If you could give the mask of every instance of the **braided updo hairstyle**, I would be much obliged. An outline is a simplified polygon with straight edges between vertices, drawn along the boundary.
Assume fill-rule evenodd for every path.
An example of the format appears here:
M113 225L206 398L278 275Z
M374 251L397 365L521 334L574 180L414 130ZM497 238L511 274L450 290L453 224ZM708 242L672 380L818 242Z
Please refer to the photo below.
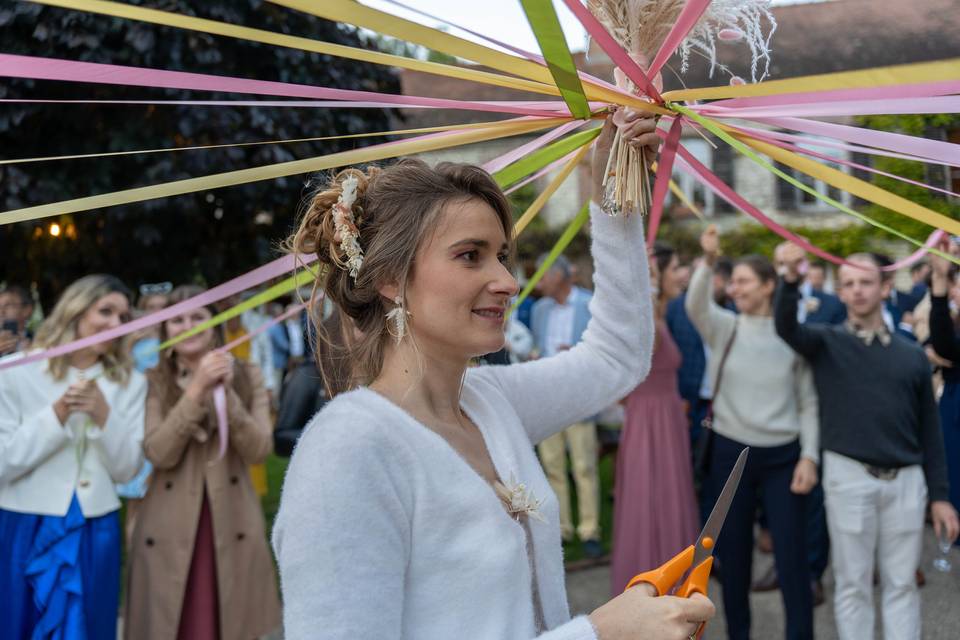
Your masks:
M445 205L473 200L484 202L496 213L508 242L512 242L512 218L510 206L501 189L487 172L473 165L443 162L433 167L418 159L405 159L387 168L370 167L365 171L350 168L335 174L312 198L295 233L287 241L288 250L300 254L317 253L322 273L315 282L309 306L318 344L317 355L325 345L337 347L351 363L349 384L333 384L320 357L317 362L328 388L342 389L372 382L382 370L385 342L391 338L387 329L386 315L394 306L378 292L383 285L397 283L402 296L407 282L412 277L416 252L433 234ZM343 181L350 176L357 177L356 201L352 207L364 260L355 281L345 266L347 260L335 231L332 209L340 197ZM318 293L320 289L339 311L341 335L332 338L324 331L319 313L322 308Z

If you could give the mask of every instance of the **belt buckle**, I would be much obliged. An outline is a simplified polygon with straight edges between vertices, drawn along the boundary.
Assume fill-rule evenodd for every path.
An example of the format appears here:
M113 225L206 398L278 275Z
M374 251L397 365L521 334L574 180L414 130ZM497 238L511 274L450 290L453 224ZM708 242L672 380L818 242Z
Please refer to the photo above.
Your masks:
M893 481L897 476L900 469L894 468L883 468L865 464L866 469L871 476L883 481Z

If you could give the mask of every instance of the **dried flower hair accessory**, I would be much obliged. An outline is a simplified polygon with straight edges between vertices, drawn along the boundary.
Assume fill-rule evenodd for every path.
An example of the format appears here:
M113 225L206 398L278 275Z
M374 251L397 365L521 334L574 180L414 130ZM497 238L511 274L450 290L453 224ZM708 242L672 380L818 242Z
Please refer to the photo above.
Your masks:
M340 248L347 257L346 266L355 282L363 262L363 253L359 243L359 233L353 213L353 205L356 200L359 182L356 176L350 175L341 182L341 193L337 201L332 207L335 232L334 241L339 243Z

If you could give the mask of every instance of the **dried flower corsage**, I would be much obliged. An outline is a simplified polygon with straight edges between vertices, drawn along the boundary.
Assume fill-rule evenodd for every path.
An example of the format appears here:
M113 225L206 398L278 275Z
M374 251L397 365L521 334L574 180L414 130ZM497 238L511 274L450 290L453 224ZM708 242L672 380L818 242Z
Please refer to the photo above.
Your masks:
M500 481L495 484L495 489L498 496L504 503L511 516L518 520L523 515L545 522L539 510L543 503L543 499L537 500L532 491L527 489L525 485L517 481L512 472L510 479L506 485Z
M359 233L353 213L353 205L356 200L358 181L357 177L350 175L341 182L342 191L337 202L332 206L335 231L334 240L340 243L340 248L347 257L346 267L355 282L363 261L363 253L358 240Z

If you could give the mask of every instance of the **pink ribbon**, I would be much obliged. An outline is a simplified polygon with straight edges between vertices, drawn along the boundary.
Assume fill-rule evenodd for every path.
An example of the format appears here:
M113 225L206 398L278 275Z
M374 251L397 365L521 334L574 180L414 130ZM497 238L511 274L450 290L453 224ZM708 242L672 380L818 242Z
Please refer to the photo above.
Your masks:
M927 163L941 164L960 167L960 162L948 163L940 163L916 156L878 149L820 138L787 133L782 131L761 129L741 125L731 127L756 138L767 140L774 139L794 142L801 145L807 145L824 148L831 148L873 155Z
M284 256L184 301L108 330L14 360L0 363L1 370L69 354L131 333L146 328L201 307L206 306L293 270L298 266L308 264L316 260L316 256L312 254L298 256L290 255Z
M960 198L960 194L891 173L845 159L813 151L804 147L779 140L771 136L760 135L759 130L754 130L749 135L755 138L763 140L775 146L830 162L844 165L887 177L930 190L936 191L950 196Z
M492 105L476 102L328 88L288 83L144 68L7 54L0 54L0 76L62 81L196 90L353 101L378 103L393 106L414 106L509 113L547 117L557 117L557 112L515 107L508 102Z
M588 121L580 120L568 123L559 126L529 142L483 164L482 168L489 173L493 174L530 153L565 134L574 130L580 127Z
M654 78L657 74L693 28L709 6L712 0L687 0L676 21L663 42L648 70L648 76Z
M768 217L728 186L699 161L682 144L678 148L681 160L677 165L698 179L714 193L738 209L743 211L780 236L800 246L806 251L834 264L864 268L859 265L838 257L823 250ZM942 236L942 230L936 230L931 234L923 248L906 258L886 267L882 267L881 271L894 271L916 262L926 254L926 250L935 246Z
M648 246L653 247L662 217L665 198L672 175L672 170L678 147L682 130L682 118L677 117L673 120L659 157L653 193L647 240Z
M960 145L883 131L878 131L843 125L790 117L753 118L771 125L805 133L824 136L908 154L947 164L954 165L960 161Z
M927 114L956 113L960 112L960 96L938 96L934 97L905 98L874 100L842 101L748 108L740 107L719 107L713 104L697 108L702 113L713 117L753 119L764 117L813 117L905 114Z
M503 194L508 195L528 184L553 171L561 167L572 159L579 150L574 150L565 156L551 163L542 169L505 190Z
M229 430L226 389L223 384L218 384L213 391L213 399L218 425L219 447L217 461L224 457L228 444ZM272 327L298 313L305 308L306 303L295 306L278 316L264 323L251 332L241 336L216 350L218 352L226 352L239 345L250 340L268 330Z
M778 106L841 101L918 98L960 93L960 80L950 80L926 83L906 84L889 86L794 93L729 99L708 103L710 108L717 107L740 108Z

